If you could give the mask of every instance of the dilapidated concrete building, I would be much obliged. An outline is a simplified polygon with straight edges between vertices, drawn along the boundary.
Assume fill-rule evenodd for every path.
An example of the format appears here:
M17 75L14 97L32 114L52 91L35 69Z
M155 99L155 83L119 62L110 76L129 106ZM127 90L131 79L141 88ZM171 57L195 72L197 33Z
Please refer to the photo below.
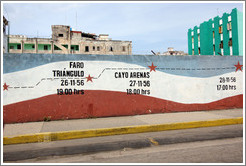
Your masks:
M8 51L8 38L7 31L9 34L9 22L3 15L3 53L7 53Z
M85 33L81 31L74 31L70 26L62 25L52 25L52 38L29 38L25 36L21 35L9 35L9 53L32 53L55 54L95 54L118 55L132 55L132 41L126 41L114 40L110 39L108 34L102 34L98 35L91 33Z

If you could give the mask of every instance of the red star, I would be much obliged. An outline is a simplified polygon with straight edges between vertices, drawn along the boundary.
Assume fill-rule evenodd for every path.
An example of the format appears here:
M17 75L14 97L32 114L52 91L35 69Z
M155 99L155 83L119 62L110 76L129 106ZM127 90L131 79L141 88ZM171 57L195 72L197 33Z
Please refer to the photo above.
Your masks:
M6 82L3 86L4 89L2 90L8 90L9 85L7 85Z
M233 65L236 67L236 72L239 70L243 71L241 70L243 69L241 69L243 65L240 65L239 60L237 65Z
M154 66L153 63L153 61L151 66L147 66L150 68L150 73L153 69L153 71L157 71L154 69L158 66Z
M86 77L87 79L87 83L89 81L94 82L92 81L93 77L90 76L90 73L88 77Z

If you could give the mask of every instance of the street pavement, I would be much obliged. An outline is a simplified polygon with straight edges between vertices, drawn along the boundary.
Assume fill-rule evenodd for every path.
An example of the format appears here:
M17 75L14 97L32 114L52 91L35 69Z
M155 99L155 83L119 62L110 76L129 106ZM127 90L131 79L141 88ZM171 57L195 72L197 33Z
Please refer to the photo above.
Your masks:
M23 160L18 162L27 163L243 163L243 137L237 138L223 139L215 140L211 140L195 142L181 143L149 147L140 149L127 149L107 152L103 152L92 154L81 154L65 156L53 156L45 158Z
M98 163L107 162L119 163L124 162L137 162L141 163L148 162L202 162L241 162L242 156L243 145L242 141L231 142L232 139L243 140L243 127L242 123L237 125L231 125L211 127L198 128L178 130L132 134L119 135L68 140L47 142L38 143L20 144L3 146L3 157L4 163L14 162L15 163L53 163L90 162ZM222 145L216 140L224 140ZM160 151L155 151L158 146ZM170 146L175 148L169 149ZM118 153L118 155L114 155L114 153Z

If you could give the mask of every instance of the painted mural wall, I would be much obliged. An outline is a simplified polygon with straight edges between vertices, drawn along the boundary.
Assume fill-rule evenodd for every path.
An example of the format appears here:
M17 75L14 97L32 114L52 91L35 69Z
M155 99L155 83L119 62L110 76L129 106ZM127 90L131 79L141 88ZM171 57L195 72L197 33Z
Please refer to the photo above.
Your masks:
M122 55L118 56L114 55L60 55L38 54L4 54L3 59L3 117L4 123L12 123L36 121L42 121L46 119L55 120L60 120L82 118L92 118L112 116L135 115L157 113L162 113L186 111L193 111L236 108L243 108L243 57L235 56L164 56Z

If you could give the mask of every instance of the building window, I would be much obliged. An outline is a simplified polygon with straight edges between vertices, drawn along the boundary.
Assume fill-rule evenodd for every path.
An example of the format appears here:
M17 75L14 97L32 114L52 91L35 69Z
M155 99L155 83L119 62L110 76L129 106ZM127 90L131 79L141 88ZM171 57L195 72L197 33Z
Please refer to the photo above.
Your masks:
M230 38L228 42L228 45L229 47L232 46L232 39Z
M10 49L14 49L14 48L13 44L11 47L10 45Z
M198 52L200 56L200 48L198 48Z
M124 45L122 48L123 53L124 52L126 51L126 50Z
M17 49L21 49L21 44L17 44Z
M221 49L223 49L223 41L221 41L220 46Z
M228 22L227 25L227 29L229 32L232 28L231 22Z
M100 51L100 47L98 45L97 47L97 51Z
M48 45L44 45L44 50L48 50Z
M223 27L221 26L219 26L219 32L220 34L223 33Z
M113 47L110 47L110 51L113 52Z
M79 45L71 45L71 50L75 51L79 51Z
M194 43L194 37L192 37L192 43Z
M213 45L213 52L215 52L215 45Z
M215 32L213 30L213 38L215 38Z
M63 34L60 34L57 36L62 37L63 37Z
M63 44L62 46L66 48L67 49L68 49L68 45Z
M24 50L34 50L35 48L35 44L24 44Z
M55 45L54 46L54 50L62 50L60 48Z
M85 52L89 52L89 46L85 46Z
M95 51L95 46L93 46L93 51Z
M228 22L232 21L231 20L231 16L228 16Z

